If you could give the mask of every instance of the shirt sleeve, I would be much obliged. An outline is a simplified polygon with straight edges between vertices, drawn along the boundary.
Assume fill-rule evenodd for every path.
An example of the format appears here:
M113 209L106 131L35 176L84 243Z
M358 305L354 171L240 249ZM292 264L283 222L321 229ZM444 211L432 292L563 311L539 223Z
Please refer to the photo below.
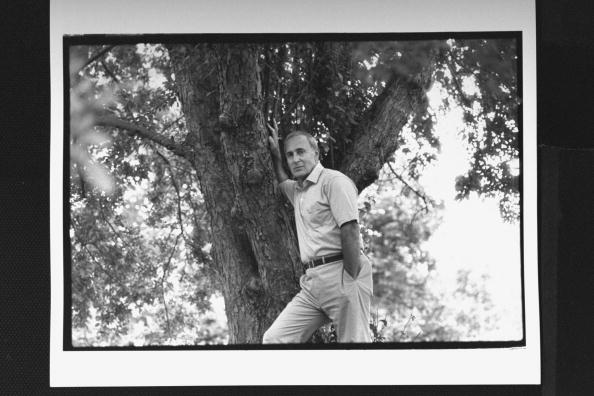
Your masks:
M296 181L290 179L286 179L286 180L280 183L279 187L281 190L289 200L294 207L294 200Z
M354 220L358 221L358 205L357 207L358 194L357 189L353 181L346 176L343 175L332 178L329 182L327 191L327 195L332 215L340 228L345 223Z

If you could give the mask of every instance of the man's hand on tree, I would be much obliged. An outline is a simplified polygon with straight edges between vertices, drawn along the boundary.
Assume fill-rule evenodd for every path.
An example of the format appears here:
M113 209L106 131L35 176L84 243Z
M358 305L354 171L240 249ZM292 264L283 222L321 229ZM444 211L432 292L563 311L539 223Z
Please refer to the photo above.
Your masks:
M275 120L273 119L273 126L267 124L272 136L268 138L270 150L274 166L273 166L278 183L281 183L287 179L288 177L286 173L283 168L278 136L278 126Z
M278 133L278 126L275 119L273 119L273 126L267 123L267 126L270 131L272 135L268 139L269 143L269 147L274 160L281 161L281 156L279 144Z

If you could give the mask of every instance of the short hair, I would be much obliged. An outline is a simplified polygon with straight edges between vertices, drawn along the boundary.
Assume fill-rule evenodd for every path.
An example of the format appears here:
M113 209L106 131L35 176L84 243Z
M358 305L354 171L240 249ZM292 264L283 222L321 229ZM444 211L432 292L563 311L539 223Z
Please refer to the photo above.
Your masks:
M294 130L285 136L284 140L285 144L289 139L294 137L297 136L305 136L310 145L314 150L315 151L319 153L319 150L317 140L309 133L305 131L301 130Z

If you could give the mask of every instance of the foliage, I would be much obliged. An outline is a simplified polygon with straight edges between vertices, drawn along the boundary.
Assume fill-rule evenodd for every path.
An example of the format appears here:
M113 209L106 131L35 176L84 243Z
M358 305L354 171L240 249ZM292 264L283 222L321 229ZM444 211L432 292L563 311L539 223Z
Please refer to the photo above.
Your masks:
M441 214L444 209L443 203L436 201L425 193L421 186L411 185L399 177L407 163L405 157L396 154L400 161L385 166L377 183L366 190L361 197L360 211L365 245L374 265L374 299L375 315L370 325L375 339L392 342L413 341L442 341L479 340L495 326L497 319L490 296L484 287L484 279L475 279L475 274L469 270L459 274L456 291L452 293L436 284L440 282L439 269L434 259L424 245L441 223Z
M147 338L148 342L161 343L179 333L183 328L199 326L200 318L210 307L210 298L216 287L216 278L209 264L208 243L202 239L208 227L201 197L191 168L152 143L135 138L120 136L120 131L110 131L115 137L111 146L91 145L86 149L94 161L91 165L108 169L115 182L113 190L105 191L100 184L89 183L94 179L81 177L89 166L89 162L73 161L71 169L70 197L71 219L73 327L85 328L92 308L99 323L98 336L113 339L128 331L134 312L151 308L160 332ZM163 88L150 88L151 70L160 69L159 57L147 64L146 53L131 47L115 47L111 53L126 60L117 62L108 56L102 68L90 67L85 70L87 81L78 76L73 80L74 90L91 79L95 91L85 92L90 98L108 91L117 98L107 104L123 118L144 125L159 125L179 134L180 121L171 95L163 95ZM109 75L115 74L134 83L117 85ZM101 117L100 111L80 105L93 117ZM191 303L194 315L184 314ZM90 136L104 132L85 131ZM98 50L89 47L88 53ZM205 341L196 338L192 343Z
M435 78L442 78L448 93L463 106L466 126L465 134L472 160L468 173L457 179L456 184L459 199L467 198L473 190L484 196L492 196L500 199L500 210L504 219L510 222L519 219L519 173L514 168L514 161L517 161L519 153L519 124L518 115L521 98L518 88L517 63L517 46L514 40L458 40L456 45L443 54L442 62L445 66ZM478 89L472 88L473 82Z

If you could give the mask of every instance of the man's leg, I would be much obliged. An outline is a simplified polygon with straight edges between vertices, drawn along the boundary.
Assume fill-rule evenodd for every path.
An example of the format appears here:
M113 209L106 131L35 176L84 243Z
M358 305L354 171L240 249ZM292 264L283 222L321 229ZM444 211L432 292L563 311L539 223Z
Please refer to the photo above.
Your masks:
M263 344L280 343L304 343L310 338L314 331L330 319L320 310L310 289L311 283L311 278L308 274L301 277L300 282L302 289L289 303L266 332L263 337Z
M372 274L371 265L366 256L362 255L361 260L362 269L355 281L343 268L343 264L333 267L333 273L327 273L327 293L323 307L334 323L337 334L338 343L361 342L372 342L369 325L372 288Z

